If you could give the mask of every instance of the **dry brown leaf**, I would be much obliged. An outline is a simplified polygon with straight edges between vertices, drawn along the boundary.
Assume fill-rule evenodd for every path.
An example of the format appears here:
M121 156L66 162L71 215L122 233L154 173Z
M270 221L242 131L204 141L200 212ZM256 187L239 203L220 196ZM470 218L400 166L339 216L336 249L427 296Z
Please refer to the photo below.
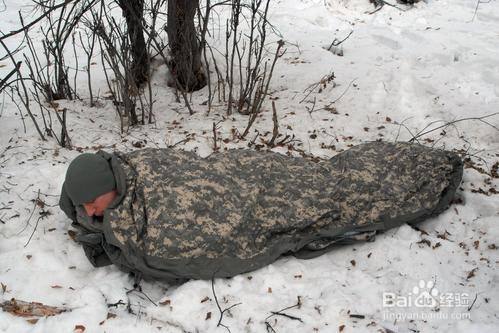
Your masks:
M441 246L441 244L442 243L438 242L431 248L434 249L435 249Z
M82 333L86 330L85 326L81 325L75 325L74 332L75 333Z
M476 275L475 274L475 273L478 269L478 267L477 267L473 269L468 273L467 277L467 281L468 280Z
M101 326L107 321L105 320L111 319L117 317L117 315L113 313L109 312L108 313L106 319L101 321L100 323L99 321L99 325Z
M45 201L44 203L41 199L37 198L36 200L35 198L35 202L38 207L42 209L45 207Z
M491 176L494 178L499 178L499 161L497 162L495 162L491 169Z
M107 318L108 319L116 318L117 316L116 314L109 312L108 311Z
M415 243L418 244L424 244L428 246L429 247L433 246L432 245L431 242L427 239L423 239Z
M171 300L167 299L167 300L160 302L159 304L163 306L168 305L172 304L171 303Z
M209 300L209 297L208 296L204 297L201 301L201 303L203 303Z
M38 319L36 318L32 319L27 319L26 321L29 323L34 325L35 324L38 322Z
M270 287L268 287L268 293L272 293L272 288Z
M211 312L208 312L206 315L205 321L206 320L212 319L211 318Z
M68 230L67 235L68 233L68 235L72 240L76 242L76 237L77 233L73 230Z
M55 289L59 289L64 288L62 286L58 285L52 285L51 288Z

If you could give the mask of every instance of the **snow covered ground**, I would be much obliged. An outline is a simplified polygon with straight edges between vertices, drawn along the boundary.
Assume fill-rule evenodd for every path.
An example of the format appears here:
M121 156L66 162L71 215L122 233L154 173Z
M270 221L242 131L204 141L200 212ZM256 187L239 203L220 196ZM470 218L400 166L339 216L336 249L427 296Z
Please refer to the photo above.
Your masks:
M286 42L287 53L278 62L271 89L277 108L281 133L295 135L305 153L327 158L354 144L379 139L388 141L407 140L433 122L483 116L499 112L499 1L482 2L475 14L476 0L427 0L404 12L387 5L374 14L368 0L273 0L270 18ZM311 261L285 258L260 270L232 278L215 280L216 295L222 309L241 303L224 313L223 322L233 332L273 332L301 332L497 332L499 325L499 202L497 170L492 167L499 159L499 131L499 114L486 119L489 124L475 120L462 121L419 138L422 144L464 152L470 157L457 202L443 214L419 225L420 232L406 225L377 236L375 242L342 247ZM219 145L223 148L247 147L248 141L234 140L231 129L244 130L247 120L241 115L225 118L222 108L207 116L201 103L208 97L206 88L192 95L195 114L191 116L166 85L166 67L159 66L153 78L156 124L130 129L127 135L120 134L117 118L111 104L90 108L87 101L60 102L67 110L74 150L60 149L54 141L41 142L28 118L25 132L17 109L8 97L0 99L0 302L12 298L68 308L68 312L31 322L0 311L0 332L73 332L80 325L88 332L224 332L224 327L217 327L219 313L210 281L192 281L176 287L159 282L142 282L143 293L129 292L134 281L114 267L92 268L80 247L68 236L69 220L57 207L58 196L68 163L82 151L95 152L98 148L128 150L138 145L165 147L190 137L188 142L177 144L176 149L195 150L204 157L213 151L212 123L219 121ZM19 27L16 12L30 1L5 1L5 10L0 3L0 28L3 33ZM269 103L253 128L272 136L272 113ZM307 97L306 89L333 71L336 78L320 91L316 89ZM343 57L326 50L335 38L341 40L354 31L340 46ZM105 92L105 81L96 69L94 88ZM432 294L440 304L413 305ZM0 78L11 69L9 60L0 61ZM390 295L396 298L395 306L382 302ZM299 305L283 311L287 316L270 314L295 304ZM21 37L8 40L9 47L16 44ZM129 303L133 314L121 303Z

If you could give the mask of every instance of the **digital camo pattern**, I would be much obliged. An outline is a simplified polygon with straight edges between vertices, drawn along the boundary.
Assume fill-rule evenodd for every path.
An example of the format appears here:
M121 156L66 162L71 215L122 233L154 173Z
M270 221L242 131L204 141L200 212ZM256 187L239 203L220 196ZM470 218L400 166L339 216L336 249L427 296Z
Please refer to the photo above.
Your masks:
M349 234L354 236L364 232L370 240L373 230L383 230L408 222L416 222L441 212L449 203L462 177L462 162L456 154L415 144L373 142L356 146L328 160L314 162L308 159L288 157L277 153L245 150L232 150L213 154L204 159L194 153L167 149L144 149L126 154L115 153L126 176L126 193L120 205L108 211L106 218L118 247L125 249L126 255L147 258L166 269L177 261L187 265L185 276L207 278L206 274L196 274L196 264L218 267L236 262L246 262L246 266L225 270L236 273L253 269L268 263L285 253L324 248ZM213 273L214 268L204 267L200 270ZM175 267L177 274L182 275L182 268ZM137 258L129 258L130 263Z

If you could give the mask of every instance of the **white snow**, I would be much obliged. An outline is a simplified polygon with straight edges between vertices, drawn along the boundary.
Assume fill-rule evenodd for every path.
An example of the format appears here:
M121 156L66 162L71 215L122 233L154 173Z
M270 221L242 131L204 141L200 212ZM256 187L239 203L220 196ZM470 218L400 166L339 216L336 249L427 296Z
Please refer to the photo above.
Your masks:
M388 141L407 140L433 122L432 128L457 119L494 114L499 108L499 1L482 2L474 15L477 1L457 0L427 0L404 12L387 5L373 15L374 6L368 0L273 0L270 18L286 43L287 52L277 64L271 89L277 108L281 133L295 135L306 153L322 157L330 157L354 144L380 139ZM156 123L131 129L121 135L116 114L110 102L103 100L103 106L89 108L84 75L80 74L78 84L82 101L59 101L60 107L68 108L68 121L74 150L61 149L54 140L40 141L27 115L25 132L18 111L8 97L0 98L0 280L0 302L13 298L69 308L70 312L41 319L34 324L5 312L0 312L0 332L74 332L76 325L85 325L85 332L224 332L224 327L217 327L219 313L209 281L191 281L177 287L158 282L142 282L143 291L151 300L136 292L128 295L134 314L130 314L125 306L107 307L109 303L128 302L127 293L133 283L129 276L112 266L95 269L87 260L80 246L68 237L69 219L57 208L58 197L68 163L82 151L137 149L131 143L146 140L145 146L162 147L179 142L195 132L193 140L177 145L176 149L194 150L203 157L212 153L212 125L219 121L219 145L223 148L247 147L248 141L233 140L231 129L245 130L247 116L235 115L227 118L220 104L209 116L201 103L207 99L208 91L204 89L192 95L195 114L191 116L166 85L167 77L165 66L159 64L153 78ZM459 194L463 202L455 204L438 217L418 225L426 234L405 225L377 236L375 242L341 247L315 259L303 260L287 257L259 270L229 279L215 279L216 294L222 309L241 302L224 315L223 322L233 332L266 332L265 319L278 332L497 332L499 325L499 255L499 195L488 191L492 188L498 190L499 180L467 167ZM486 119L489 124L474 120L463 121L420 138L420 143L441 148L466 151L476 165L489 172L492 165L499 160L499 130L499 114ZM414 289L421 281L433 281L440 294L467 296L473 305L433 308L383 308L383 293L415 298ZM5 10L0 3L0 30L4 33L19 27L17 11L30 15L28 1L5 1ZM267 102L263 116L257 120L249 136L272 131L272 110ZM337 78L318 93L317 89L302 102L306 88L333 72ZM96 57L94 90L102 96L107 88ZM326 50L334 39L344 39L353 30L352 35L339 46L343 57ZM296 304L298 296L302 305L283 312L302 321L276 315L266 319L271 313ZM38 194L50 216L39 219L41 208L34 204ZM0 78L12 69L9 59L0 62ZM420 315L414 319L388 317L389 313ZM6 40L10 48L21 42L21 35ZM336 99L335 114L323 108ZM360 314L366 318L352 318L349 314ZM475 193L480 188L489 194ZM112 312L116 317L105 319ZM336 149L320 148L333 145Z

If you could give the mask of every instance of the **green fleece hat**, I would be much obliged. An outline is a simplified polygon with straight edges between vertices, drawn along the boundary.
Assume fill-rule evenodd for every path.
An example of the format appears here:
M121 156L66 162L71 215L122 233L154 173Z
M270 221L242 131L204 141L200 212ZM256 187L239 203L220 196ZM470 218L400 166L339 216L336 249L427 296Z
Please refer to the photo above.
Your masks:
M96 154L85 153L80 155L73 160L69 166L66 175L64 186L69 196L75 205L91 202L96 198L101 195L111 191L116 188L115 178L112 170L107 160L101 156Z

